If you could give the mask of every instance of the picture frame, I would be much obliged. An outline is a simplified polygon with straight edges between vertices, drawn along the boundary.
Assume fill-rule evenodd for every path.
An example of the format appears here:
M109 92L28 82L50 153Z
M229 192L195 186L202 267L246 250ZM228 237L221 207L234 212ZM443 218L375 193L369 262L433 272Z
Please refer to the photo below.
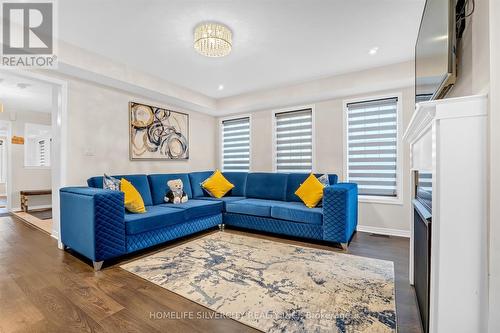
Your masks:
M129 104L129 158L133 161L147 160L151 161L155 161L189 160L189 114L160 107L131 101Z

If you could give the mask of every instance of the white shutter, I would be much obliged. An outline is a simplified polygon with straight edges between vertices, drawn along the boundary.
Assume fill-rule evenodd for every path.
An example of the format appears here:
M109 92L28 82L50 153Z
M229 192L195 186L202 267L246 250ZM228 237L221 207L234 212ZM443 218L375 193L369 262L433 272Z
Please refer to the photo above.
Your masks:
M43 140L39 140L38 143L38 164L41 166L47 166L47 152L46 141L45 139Z
M48 167L50 166L50 157L51 143L51 139L45 138L46 139L41 139L36 141L37 145L36 150L36 164L37 166Z
M222 167L223 171L249 171L250 165L250 121L249 117L240 118L222 121Z
M275 134L275 141L276 145L275 149L276 155L275 157L276 171L281 172L312 172L312 109L305 109L303 110L292 111L275 114L276 129Z
M384 99L352 103L347 104L348 161L347 166L348 181L357 183L360 195L382 196L397 197L397 123L397 112L398 98L392 98Z

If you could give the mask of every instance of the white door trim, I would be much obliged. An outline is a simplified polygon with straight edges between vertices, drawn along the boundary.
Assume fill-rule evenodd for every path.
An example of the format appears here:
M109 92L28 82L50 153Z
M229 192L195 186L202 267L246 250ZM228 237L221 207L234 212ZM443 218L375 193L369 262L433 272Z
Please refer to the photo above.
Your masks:
M12 176L12 159L11 148L12 126L12 122L7 120L0 120L0 124L4 124L7 128L6 149L6 156L7 160L6 167L7 171L6 172L6 190L7 204L6 206L8 211L11 211L12 203L12 180L11 182Z
M58 239L58 247L62 249L62 243L60 239L60 214L59 189L67 185L67 128L68 96L68 85L67 81L59 79L32 71L16 69L7 71L1 69L0 72L7 72L11 75L15 75L49 84L53 86L52 93L52 111L51 118L53 134L53 148L51 152L51 164L52 170L51 174L52 182L52 198L53 220L53 227L51 236Z

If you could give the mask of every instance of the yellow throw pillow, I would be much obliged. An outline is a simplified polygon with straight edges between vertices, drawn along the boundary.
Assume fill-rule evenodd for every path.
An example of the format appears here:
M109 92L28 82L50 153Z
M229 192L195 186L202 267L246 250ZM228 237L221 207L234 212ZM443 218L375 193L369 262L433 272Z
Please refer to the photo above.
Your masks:
M323 196L324 185L319 181L315 175L311 173L305 181L298 188L295 193L304 203L308 208L313 208L319 203Z
M210 177L201 183L202 188L206 190L210 195L216 198L221 198L235 186L227 180L219 170L216 170Z
M140 194L134 186L130 182L123 178L120 181L121 191L124 192L125 204L125 208L129 211L133 213L145 213L146 211L145 207L144 202Z

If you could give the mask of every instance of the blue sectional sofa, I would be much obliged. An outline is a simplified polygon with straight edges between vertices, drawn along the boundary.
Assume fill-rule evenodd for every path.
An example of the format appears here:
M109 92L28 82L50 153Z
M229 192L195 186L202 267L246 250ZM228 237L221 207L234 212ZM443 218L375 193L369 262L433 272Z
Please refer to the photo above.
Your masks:
M330 186L325 188L322 207L310 209L306 207L294 193L309 174L225 172L224 176L235 186L224 198L218 199L209 196L199 184L211 175L212 171L179 174L124 175L115 177L119 178L123 177L132 183L140 193L146 206L147 212L143 214L132 214L125 211L123 192L102 189L102 177L93 177L87 180L89 187L68 187L60 189L61 221L61 240L64 245L92 260L96 269L100 269L103 261L217 226L221 227L225 225L286 235L339 243L345 248L357 227L357 185L350 183L337 183L337 175L329 175ZM181 178L190 201L182 204L165 204L163 200L165 194L167 180Z

